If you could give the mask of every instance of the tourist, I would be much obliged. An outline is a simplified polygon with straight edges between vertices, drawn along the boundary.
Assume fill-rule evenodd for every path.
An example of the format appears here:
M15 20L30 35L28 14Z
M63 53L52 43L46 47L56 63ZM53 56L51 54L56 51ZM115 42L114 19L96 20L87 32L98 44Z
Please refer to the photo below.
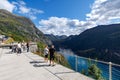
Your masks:
M17 48L16 45L13 45L12 48L12 52L16 53L17 52Z
M44 58L45 62L48 62L48 56L49 50L47 44L44 49Z
M55 51L54 45L53 44L49 50L50 54L50 66L52 62L52 66L54 66L54 61L55 53L54 55Z
M23 41L22 46L23 51L27 50L26 49L26 43L24 42Z
M28 41L26 45L27 49L27 52L29 52L29 49L30 45Z
M21 43L19 41L17 45L17 49L18 51L17 52L18 54L22 52L21 49Z

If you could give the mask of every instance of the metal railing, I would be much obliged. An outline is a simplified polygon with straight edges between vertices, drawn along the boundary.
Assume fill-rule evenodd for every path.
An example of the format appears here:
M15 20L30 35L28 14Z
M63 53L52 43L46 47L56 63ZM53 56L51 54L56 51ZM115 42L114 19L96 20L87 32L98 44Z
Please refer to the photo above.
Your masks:
M71 68L77 72L81 72L81 70L85 68L86 69L88 69L89 66L88 63L89 60L94 63L96 63L98 68L100 68L101 72L102 70L102 75L105 79L106 80L120 80L120 65L118 64L114 64L116 63L102 61L88 58L83 57L75 55L67 54L63 55L66 57L68 61L71 66Z

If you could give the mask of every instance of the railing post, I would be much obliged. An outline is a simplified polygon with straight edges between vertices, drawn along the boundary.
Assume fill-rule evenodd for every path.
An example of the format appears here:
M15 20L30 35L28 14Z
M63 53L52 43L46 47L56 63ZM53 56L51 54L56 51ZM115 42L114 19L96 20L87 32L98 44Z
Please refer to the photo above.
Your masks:
M109 80L112 80L112 64L113 63L109 62Z
M75 67L76 73L78 70L78 57L79 56L75 55Z

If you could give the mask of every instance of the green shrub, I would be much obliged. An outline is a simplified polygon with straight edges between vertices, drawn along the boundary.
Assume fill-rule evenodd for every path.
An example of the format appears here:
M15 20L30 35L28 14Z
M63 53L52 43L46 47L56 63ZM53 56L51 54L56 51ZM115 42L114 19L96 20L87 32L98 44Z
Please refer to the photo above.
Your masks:
M43 54L44 49L46 44L42 42L37 42L38 52L42 52Z
M102 71L98 68L96 64L91 64L91 66L89 66L88 71L88 75L92 77L97 80L104 80L101 74L102 74Z

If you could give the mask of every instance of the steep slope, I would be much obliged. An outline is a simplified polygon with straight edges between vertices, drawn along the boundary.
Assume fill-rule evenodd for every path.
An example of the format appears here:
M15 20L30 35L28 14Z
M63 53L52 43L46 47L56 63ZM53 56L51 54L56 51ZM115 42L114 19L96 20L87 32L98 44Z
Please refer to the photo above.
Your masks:
M47 38L46 38L42 32L36 28L32 21L29 19L25 17L19 16L18 16L7 11L2 9L0 9L0 34L4 34L5 35L10 36L16 40L19 41L23 41L21 40L29 41L27 40L32 41L39 41L49 44L51 44L51 41Z
M81 56L95 58L106 61L110 61L120 64L120 24L114 24L110 25L101 25L91 29L89 29L85 31L79 35L73 36L71 36L63 41L59 42L55 42L55 45L58 47L66 48L71 49L77 54Z
M67 36L65 35L60 36L58 35L49 34L45 34L46 38L47 37L52 41L57 41L62 40L67 38Z

